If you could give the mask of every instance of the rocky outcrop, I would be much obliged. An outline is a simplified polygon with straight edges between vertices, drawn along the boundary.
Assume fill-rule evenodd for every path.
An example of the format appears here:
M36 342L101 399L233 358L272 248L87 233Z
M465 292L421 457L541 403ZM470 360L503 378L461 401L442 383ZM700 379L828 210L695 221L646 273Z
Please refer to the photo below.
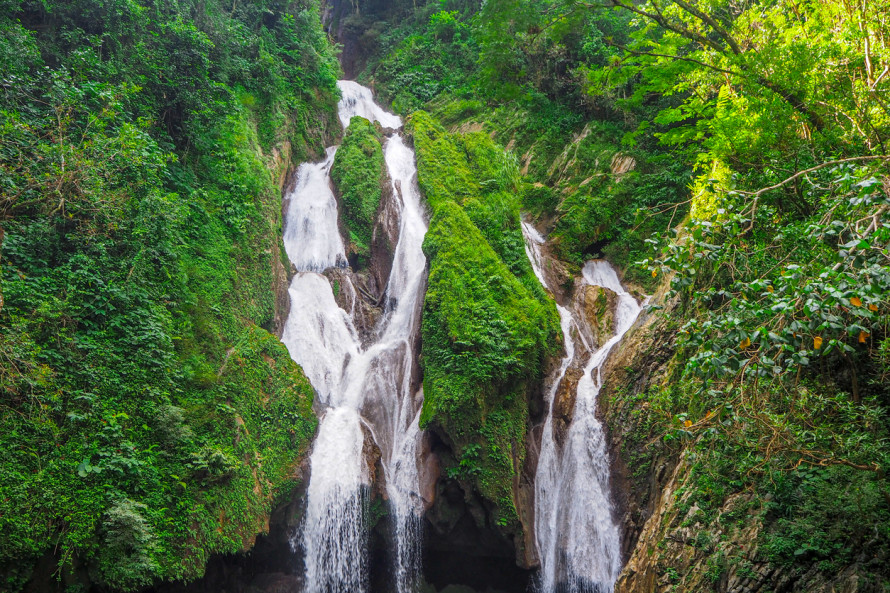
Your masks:
M718 592L725 593L853 593L882 590L861 577L861 565L850 566L835 574L827 574L814 565L804 572L787 567L773 565L758 556L759 536L764 527L756 508L756 502L750 493L736 493L727 497L713 519L705 520L701 509L689 500L692 490L684 488L690 473L688 458L684 455L669 475L663 475L664 485L627 564L616 586L616 593Z
M614 498L622 529L622 548L626 563L614 593L804 593L853 593L882 590L880 585L861 576L867 571L858 563L828 574L817 565L790 566L770 564L758 550L766 526L761 501L749 490L727 492L720 503L706 512L696 504L693 471L695 447L665 444L665 419L654 416L649 397L661 387L678 381L684 361L677 358L677 319L683 318L674 301L665 302L666 285L652 300L665 306L664 312L645 313L612 355L605 370L606 380L600 395L600 411L609 433Z
M594 342L599 346L609 339L614 333L613 325L615 308L617 304L617 295L607 288L585 285L578 293L576 300L588 322L586 327L590 328Z
M528 568L536 564L536 558L516 557L527 551L534 555L533 539L526 545L522 542L516 542L499 526L491 521L496 512L491 502L482 497L472 486L458 479L439 474L434 482L433 498L424 519L424 577L439 590L450 583L478 590L526 591L531 581L532 572ZM431 453L437 464L440 456L449 461L453 456L452 450L433 433L428 433L428 439ZM526 531L533 538L533 532L531 523Z
M553 405L553 427L557 441L560 445L573 419L578 383L583 375L585 365L591 353L609 339L613 332L614 315L617 302L617 294L606 288L581 284L563 296L563 301L588 322L576 328L574 339L576 352L581 353L566 371L556 388Z

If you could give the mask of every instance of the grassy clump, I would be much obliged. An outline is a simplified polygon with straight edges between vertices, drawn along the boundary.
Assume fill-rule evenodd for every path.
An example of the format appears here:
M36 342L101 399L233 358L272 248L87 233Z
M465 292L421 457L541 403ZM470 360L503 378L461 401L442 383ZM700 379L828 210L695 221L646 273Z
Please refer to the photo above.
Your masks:
M369 256L374 223L380 202L385 173L384 160L379 134L371 122L359 116L354 116L348 127L341 145L337 151L331 171L331 177L341 196L341 212L350 237L351 250L364 258Z
M421 418L422 426L438 426L454 446L455 459L447 474L468 481L497 506L497 522L515 529L518 520L513 495L514 477L523 463L528 419L528 390L541 380L543 359L558 345L558 323L555 307L534 279L528 260L516 254L522 247L516 194L509 194L515 175L500 149L483 135L458 136L449 134L427 113L417 112L410 121L418 156L419 181L434 211L423 247L430 261L429 286L424 305L422 332L425 401Z

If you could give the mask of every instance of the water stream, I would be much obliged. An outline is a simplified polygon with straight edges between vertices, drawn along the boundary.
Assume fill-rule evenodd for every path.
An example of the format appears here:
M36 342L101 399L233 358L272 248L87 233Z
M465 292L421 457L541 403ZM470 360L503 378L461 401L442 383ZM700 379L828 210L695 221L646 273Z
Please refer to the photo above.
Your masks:
M420 517L423 507L418 492L417 450L420 433L418 422L422 394L411 389L416 368L414 353L426 276L426 261L420 247L427 229L417 185L414 154L395 133L385 143L384 154L399 214L399 234L384 301L384 310L371 343L362 345L353 316L355 307L348 312L338 306L330 280L320 273L327 269L347 267L343 241L338 230L337 209L329 174L337 147L329 148L324 161L300 165L286 215L284 237L287 254L298 271L289 288L291 309L282 338L293 359L302 366L317 393L316 404L321 411L318 434L311 453L307 508L300 542L305 555L306 593L364 593L368 587L366 512L370 485L369 439L379 448L387 493L396 525L395 580L399 593L414 592L419 577ZM370 90L352 81L340 81L339 117L345 128L355 114L381 123L383 127L399 129L402 121L375 104ZM339 289L356 294L348 273Z
M597 399L602 383L602 370L610 353L637 319L642 307L622 286L614 269L605 260L592 260L585 264L579 284L606 288L617 295L613 325L614 334L592 351L580 329L589 322L580 312L558 305L566 354L557 370L549 380L547 393L549 410L544 426L535 482L535 535L541 566L538 585L541 593L611 593L621 569L620 536L610 497L610 469L603 426L596 417ZM565 435L557 442L553 418L557 391L571 365L580 364L586 354L590 356L583 364L583 373L577 384L573 416ZM544 267L547 260L541 251L545 240L529 223L523 223L527 254L537 276L544 286L548 286Z
M384 154L397 212L399 233L384 297L382 314L369 340L362 342L355 313L357 295L338 224L338 210L329 175L337 147L328 148L324 161L301 165L288 200L284 234L285 249L297 272L290 285L291 310L282 337L294 360L301 365L316 391L320 425L310 457L311 470L304 521L299 541L305 556L305 593L365 593L369 587L367 510L374 453L379 451L394 529L393 580L398 593L416 592L420 574L421 519L423 508L418 483L419 412L423 397L422 390L415 390L417 370L415 355L426 276L426 260L421 247L427 228L417 182L414 154L396 131L385 141ZM619 531L610 499L608 459L603 429L595 414L605 360L640 314L640 305L621 285L613 268L605 261L590 261L583 267L581 284L606 288L617 294L613 335L595 350L584 336L590 335L584 315L570 307L558 306L566 354L547 386L549 413L544 426L535 486L535 537L542 564L538 586L543 593L611 593L621 568ZM350 81L340 81L339 116L345 127L355 114L379 122L386 128L401 129L401 120L376 105L369 89ZM584 367L578 383L572 422L558 440L553 422L554 404L561 381L571 367ZM542 237L531 225L523 223L527 254L540 281L547 287ZM338 267L339 289L351 297L347 312L338 304L331 281L323 272Z

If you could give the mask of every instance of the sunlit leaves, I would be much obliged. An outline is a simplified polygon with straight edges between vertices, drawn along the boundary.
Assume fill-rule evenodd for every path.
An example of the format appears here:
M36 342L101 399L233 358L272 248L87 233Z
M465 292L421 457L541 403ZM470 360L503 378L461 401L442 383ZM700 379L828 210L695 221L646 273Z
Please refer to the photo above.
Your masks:
M886 322L879 312L890 290L890 266L885 255L887 238L877 241L878 234L853 221L876 220L873 230L890 226L884 205L888 200L877 186L842 168L834 174L835 193L823 197L823 207L834 215L822 221L786 225L771 243L759 247L767 253L785 244L791 251L782 255L776 250L775 265L758 273L749 238L742 232L749 224L744 217L729 210L720 222L694 221L684 237L666 245L666 256L647 265L654 271L665 267L673 271L673 288L710 310L706 319L692 318L683 329L684 342L697 349L687 364L687 370L706 377L725 377L739 374L780 375L809 365L815 357L847 354L868 343L868 337ZM827 244L819 238L834 237Z

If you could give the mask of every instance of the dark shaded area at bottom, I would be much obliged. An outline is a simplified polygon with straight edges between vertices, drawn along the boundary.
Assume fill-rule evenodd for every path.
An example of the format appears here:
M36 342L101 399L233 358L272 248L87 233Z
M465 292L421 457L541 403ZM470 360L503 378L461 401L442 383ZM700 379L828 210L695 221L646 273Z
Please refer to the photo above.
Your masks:
M427 549L424 554L424 577L431 588L425 591L441 593L462 593L466 591L485 593L525 593L530 590L531 572L518 568L512 558L473 555L456 552L435 551Z
M293 550L289 540L298 527L302 508L298 499L276 509L271 518L269 535L258 536L253 550L242 554L213 556L208 562L204 578L188 583L164 583L148 590L152 593L302 593L304 584L303 563L299 550ZM504 555L490 555L465 544L471 537L486 538L482 533L472 534L463 529L455 539L440 535L427 522L423 554L423 575L425 582L420 584L418 593L528 593L533 573L518 567L513 559L512 550L504 550ZM392 549L394 544L391 523L384 518L372 530L369 541L369 593L394 593Z

